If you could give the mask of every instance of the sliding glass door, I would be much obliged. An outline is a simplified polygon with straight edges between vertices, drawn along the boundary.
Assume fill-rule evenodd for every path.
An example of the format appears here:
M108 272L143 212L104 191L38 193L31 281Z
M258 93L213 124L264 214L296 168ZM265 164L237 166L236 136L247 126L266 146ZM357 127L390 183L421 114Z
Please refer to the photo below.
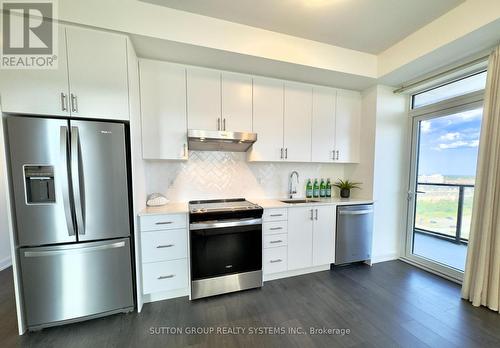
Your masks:
M446 102L427 107L412 113L412 158L408 200L408 227L405 258L424 267L454 279L461 280L464 270L471 219L477 158L482 115L482 96L477 93L471 98L455 98L452 103Z

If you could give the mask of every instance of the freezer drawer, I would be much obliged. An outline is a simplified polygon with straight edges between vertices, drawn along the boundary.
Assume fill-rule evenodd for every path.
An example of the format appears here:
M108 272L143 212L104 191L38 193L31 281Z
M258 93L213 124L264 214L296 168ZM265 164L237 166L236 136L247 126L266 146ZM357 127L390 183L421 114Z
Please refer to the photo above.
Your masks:
M368 260L371 258L373 223L373 205L353 205L351 206L344 206L338 207L337 214L337 218L335 262L336 265Z
M27 324L30 329L59 324L63 321L72 320L121 310L125 311L133 308L133 296L131 264L129 238L104 241L45 247L27 248L20 248L21 267Z

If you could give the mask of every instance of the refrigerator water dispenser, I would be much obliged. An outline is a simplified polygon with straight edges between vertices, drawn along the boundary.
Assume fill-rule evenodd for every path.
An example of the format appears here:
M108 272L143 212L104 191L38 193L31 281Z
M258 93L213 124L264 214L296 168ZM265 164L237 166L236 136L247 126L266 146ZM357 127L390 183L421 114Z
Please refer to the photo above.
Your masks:
M26 165L24 168L24 173L26 188L26 204L48 204L55 203L54 169L54 166Z

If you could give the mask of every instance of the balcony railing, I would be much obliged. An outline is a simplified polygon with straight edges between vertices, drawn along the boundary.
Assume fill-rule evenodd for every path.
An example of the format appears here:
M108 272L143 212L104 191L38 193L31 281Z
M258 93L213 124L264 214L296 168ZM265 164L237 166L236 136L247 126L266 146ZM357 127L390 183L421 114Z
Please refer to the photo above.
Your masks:
M470 220L474 185L464 184L430 183L422 183L418 182L418 191L414 230L417 232L427 234L456 243L467 244L469 238ZM453 221L453 225L448 224ZM431 189L425 189L426 187Z

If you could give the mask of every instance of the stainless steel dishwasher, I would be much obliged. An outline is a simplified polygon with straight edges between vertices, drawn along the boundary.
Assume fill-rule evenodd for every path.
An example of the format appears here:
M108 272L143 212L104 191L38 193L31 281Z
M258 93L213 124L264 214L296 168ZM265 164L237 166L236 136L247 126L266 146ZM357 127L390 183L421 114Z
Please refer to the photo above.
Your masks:
M373 226L373 204L365 205L354 205L338 206L337 211L337 216L335 265L338 265L369 260L371 259L372 238Z

